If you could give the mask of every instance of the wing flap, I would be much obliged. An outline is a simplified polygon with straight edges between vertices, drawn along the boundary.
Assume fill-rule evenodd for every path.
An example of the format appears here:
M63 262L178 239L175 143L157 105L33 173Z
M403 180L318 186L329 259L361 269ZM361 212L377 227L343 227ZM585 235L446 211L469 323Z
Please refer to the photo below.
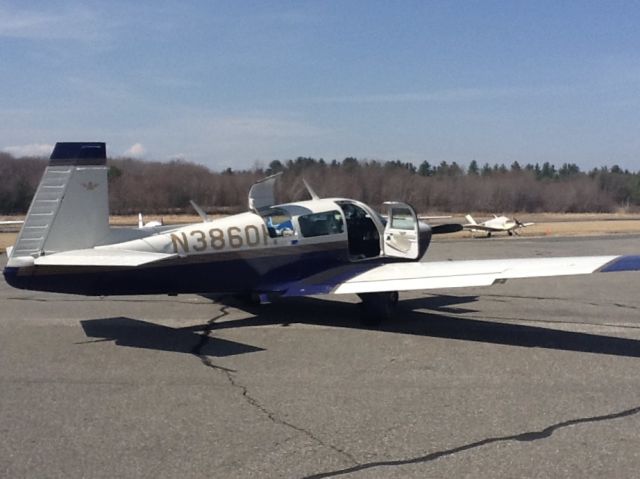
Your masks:
M175 257L177 255L171 254L128 250L108 249L101 249L89 249L73 250L41 256L35 259L34 264L37 266L99 266L122 267L135 267Z
M588 274L598 271L617 271L622 269L612 269L609 265L620 263L620 259L626 257L612 256L595 256L589 257L533 258L493 260L451 261L412 263L394 263L382 265L356 275L342 282L333 289L333 294L343 294L373 292L442 289L491 285L498 281L519 278L559 276ZM631 269L640 269L640 259L636 259Z

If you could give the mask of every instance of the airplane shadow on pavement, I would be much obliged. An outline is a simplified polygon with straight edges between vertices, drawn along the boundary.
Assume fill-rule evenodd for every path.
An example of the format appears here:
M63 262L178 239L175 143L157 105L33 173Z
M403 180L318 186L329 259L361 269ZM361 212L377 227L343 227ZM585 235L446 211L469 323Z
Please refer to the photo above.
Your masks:
M96 338L93 342L114 341L116 345L136 348L149 349L217 357L229 356L265 350L261 348L215 337L209 337L181 328L174 328L140 320L123 317L82 320L81 325L87 337ZM206 324L201 328L206 329Z
M347 303L310 298L295 298L279 303L251 308L237 306L256 315L246 319L216 323L212 327L213 331L230 328L298 323L406 334L531 348L531 347L632 357L640 357L640 340L571 331L565 331L543 327L466 318L456 315L462 313L475 313L479 311L458 305L475 302L478 296L434 296L400 301L396 317L375 327L363 325L359 319L359 309L357 304Z
M214 321L184 328L174 328L125 317L87 320L80 321L87 337L107 341L111 340L122 346L187 353L206 356L219 357L250 353L265 349L216 337L216 331L249 327L272 326L288 326L292 324L304 324L331 327L381 331L381 333L393 333L532 348L540 348L630 357L640 357L640 340L533 326L465 318L456 314L478 312L458 305L472 303L477 300L477 296L434 296L401 301L398 306L396 317L377 326L366 326L360 321L358 304L311 298L292 298L267 305L248 305L231 298L223 298L217 302L222 305L239 309L253 315L249 318Z

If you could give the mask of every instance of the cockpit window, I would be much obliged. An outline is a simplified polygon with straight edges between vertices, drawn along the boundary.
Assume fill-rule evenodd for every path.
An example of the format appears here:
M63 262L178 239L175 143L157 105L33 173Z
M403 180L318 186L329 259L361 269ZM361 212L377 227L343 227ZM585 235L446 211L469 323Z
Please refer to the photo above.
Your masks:
M272 238L276 238L286 236L293 236L295 233L291 217L286 211L279 209L271 208L267 214L263 214L263 218L266 224L269 235Z
M311 237L344 233L344 224L341 213L338 211L330 211L326 212L303 215L298 218L298 222L301 232L304 237Z
M391 213L391 228L405 230L413 230L415 227L415 221L413 217L412 213L409 209L403 208L392 208Z

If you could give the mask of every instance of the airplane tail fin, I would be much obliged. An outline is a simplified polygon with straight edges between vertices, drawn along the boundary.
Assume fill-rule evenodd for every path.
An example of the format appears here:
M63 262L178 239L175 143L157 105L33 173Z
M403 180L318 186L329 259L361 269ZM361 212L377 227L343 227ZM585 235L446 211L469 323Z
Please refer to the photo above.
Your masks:
M470 224L475 225L477 225L477 223L474 219L470 214L469 214L465 216L466 221Z
M105 143L57 143L35 194L16 243L12 249L10 258L33 258L52 253L95 246L109 234L109 221L106 154Z

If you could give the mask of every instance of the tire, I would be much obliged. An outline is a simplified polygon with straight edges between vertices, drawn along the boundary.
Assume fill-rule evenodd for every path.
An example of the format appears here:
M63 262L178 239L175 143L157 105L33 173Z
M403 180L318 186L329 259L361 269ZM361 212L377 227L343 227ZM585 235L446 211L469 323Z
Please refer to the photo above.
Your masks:
M386 321L392 319L394 315L396 306L399 298L398 292L392 292L370 293L362 293L357 295L362 299L361 307L361 319L363 324L367 326L378 326L382 321Z

